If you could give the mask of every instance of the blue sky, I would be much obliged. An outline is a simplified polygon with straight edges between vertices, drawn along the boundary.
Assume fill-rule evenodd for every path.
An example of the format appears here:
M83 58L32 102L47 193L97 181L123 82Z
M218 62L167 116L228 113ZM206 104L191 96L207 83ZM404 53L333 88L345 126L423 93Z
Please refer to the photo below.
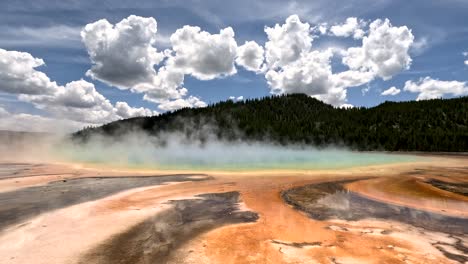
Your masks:
M365 22L364 31L368 32L370 24L377 19L388 19L393 27L407 27L415 37L407 53L412 62L388 78L377 77L359 86L346 88L346 104L357 106L374 106L386 100L393 101L423 99L423 89L443 89L439 97L447 98L465 95L468 78L468 57L463 54L468 51L468 1L461 0L413 1L386 0L317 1L205 1L199 0L177 1L66 1L34 0L28 1L0 1L0 50L28 52L33 58L42 58L45 64L34 69L46 74L50 80L62 86L70 82L82 79L94 85L96 91L107 99L113 105L120 101L128 103L131 107L154 111L163 112L154 101L143 100L144 92L136 92L129 87L120 89L99 77L94 78L86 73L94 65L88 49L79 36L84 26L105 18L113 26L131 15L154 18L157 22L156 41L153 45L159 52L172 46L168 38L178 29L186 25L197 26L211 34L217 34L226 27L231 27L235 33L235 40L240 47L245 41L254 41L263 48L269 39L263 28L284 24L288 17L297 14L302 23L308 23L312 28L326 22L329 28L334 25L342 25L350 16ZM254 98L270 95L272 90L264 74L236 65L237 73L228 76L220 75L203 81L194 73L185 73L183 85L188 91L184 98L193 96L206 103L213 103L233 97ZM7 88L0 88L0 107L11 115L23 113L51 118L67 118L32 100L18 100L18 94ZM345 49L362 46L363 38L338 37L329 33L321 35L315 31L312 49L321 51L331 48ZM342 57L333 54L330 65L334 74L347 69L341 62ZM383 96L382 92L393 86L401 92L392 96ZM0 123L0 128L7 129L14 125L14 118L8 122ZM417 90L404 89L406 81L412 81ZM87 120L77 120L83 124L94 123ZM429 77L427 84L418 80ZM283 92L296 91L283 88ZM458 93L449 89L457 89ZM155 65L156 69L162 65Z

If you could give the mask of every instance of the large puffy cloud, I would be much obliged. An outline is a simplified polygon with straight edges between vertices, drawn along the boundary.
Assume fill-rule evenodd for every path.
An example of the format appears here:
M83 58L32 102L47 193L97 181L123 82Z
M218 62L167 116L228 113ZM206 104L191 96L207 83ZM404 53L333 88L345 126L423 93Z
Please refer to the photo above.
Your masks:
M31 103L38 108L43 110L50 114L54 117L76 123L89 124L100 124L129 116L128 114L121 116L117 108L112 105L111 102L98 92L92 83L82 80L70 82L63 86L51 81L47 75L35 69L37 67L44 64L43 60L34 57L29 53L13 51L0 50L1 55L2 54L0 67L2 68L0 75L0 90L12 94L17 94L20 100ZM151 112L150 110L140 111L139 108L131 111L131 107L127 113L138 114L147 114ZM15 117L22 118L33 118L38 121L39 119L35 117L30 117L26 115Z
M119 119L123 119L138 116L144 116L157 115L157 112L142 107L138 108L131 107L125 102L117 102L114 107L112 103L96 90L93 84L83 80L70 82L64 86L59 86L53 95L19 95L20 100L33 103L37 108L45 110L57 117L66 118L85 123L100 124Z
M339 107L343 107L348 108L353 106L347 103L347 88L360 86L368 83L373 80L374 77L372 73L349 70L333 74L332 75L331 71L329 77L328 75L329 84L328 88L325 93L321 94L313 95L312 96L329 104Z
M147 83L141 83L134 87L134 90L141 93L145 93L144 98L146 100L156 102L156 103L161 100L175 99L179 99L187 95L188 90L183 87L184 79L184 73L180 70L176 68L172 67L164 66L159 69L158 74L153 76L151 82Z
M243 45L238 47L237 54L236 63L241 66L250 71L259 72L261 71L264 60L264 48L256 43L255 41L248 41Z
M344 52L340 51L339 54L343 55L343 63L350 68L342 72L333 73L331 65L331 59L338 51L333 49L323 50L312 50L312 44L313 38L310 27L307 23L302 23L297 16L290 16L283 25L277 25L272 28L265 28L268 38L266 45L266 59L268 69L265 76L270 87L272 93L304 93L334 105L339 106L346 104L346 88L359 86L369 83L378 76L387 79L410 65L411 60L408 51L413 41L413 37L410 30L405 27L393 27L388 20L376 20L370 26L369 35L363 38L363 46L350 48ZM330 34L338 36L361 38L365 33L363 29L366 23L356 18L348 18L345 24L330 27Z
M393 96L398 95L401 91L401 90L396 88L396 86L395 88L394 86L382 92L381 95L386 96Z
M107 20L100 20L87 25L81 32L82 38L94 65L87 73L91 77L122 89L129 89L133 92L144 94L144 99L158 104L162 102L166 103L172 100L193 101L193 99L186 98L188 90L183 86L185 75L190 74L199 79L206 80L234 74L236 73L234 62L236 55L237 45L234 39L234 31L230 28L222 29L219 34L211 34L196 27L186 26L176 31L170 38L172 49L164 52L158 52L154 45L158 39L157 30L157 23L155 19L135 16L132 15L114 25L110 24ZM165 63L158 69L154 68L164 61Z
M144 82L149 82L155 74L154 66L160 63L164 58L163 53L158 53L155 47L153 46L156 40L157 23L154 18L145 18L132 15L118 23L114 26L104 19L92 23L85 26L81 33L82 39L88 51L90 58L93 63L92 68L86 73L91 77L122 89L127 89Z
M156 103L161 110L173 110L177 107L202 106L207 105L196 97L188 95L188 91L184 86L185 75L190 75L200 80L210 80L236 74L236 64L250 71L264 73L272 93L304 93L338 106L346 103L346 89L366 84L378 77L387 80L400 71L409 67L411 60L408 52L415 38L407 27L393 27L388 20L376 20L370 24L367 37L364 28L367 22L354 17L348 18L345 23L331 26L328 34L343 37L363 38L361 47L353 47L339 54L343 56L342 63L350 68L342 72L333 73L331 65L331 60L337 50L312 50L313 34L317 29L300 20L297 15L292 15L282 24L263 28L268 38L264 48L253 41L247 41L244 45L238 46L234 37L234 30L230 27L223 29L217 34L212 34L193 26L184 26L170 36L171 48L159 54L154 47L156 40L157 25L155 19L131 16L113 26L104 19L86 26L82 33L83 39L95 64L90 71L91 76L106 81L105 76L121 75L118 70L127 71L127 67L113 67L117 60L123 60L120 64L135 66L128 70L134 78L125 78L125 82L116 80L107 82L119 86L126 86L134 92L143 93L143 99ZM107 60L101 59L110 57L118 50L124 50L123 55ZM321 24L318 29L323 35L327 30L327 25ZM165 62L158 69L154 69L161 61ZM101 35L105 36L101 42L97 41ZM134 44L126 39L137 39Z
M97 92L93 84L83 80L69 82L64 86L57 86L56 90L51 94L39 95L20 94L19 97L20 100L32 103L37 107L62 118L68 118L72 120L87 123L93 123L98 124L108 122L116 119L112 104L103 96Z
M347 97L347 90L341 87L337 87L333 86L328 89L327 93L324 94L312 95L312 97L316 98L324 102L332 105L338 107L348 106L349 104L346 103Z
M363 38L361 47L352 47L344 51L334 49L320 50L312 50L312 44L313 38L310 27L307 23L302 23L297 16L291 16L286 20L285 24L265 29L268 39L266 46L266 59L267 63L266 78L272 93L304 93L336 106L346 105L347 88L360 86L369 83L379 76L385 80L389 79L400 71L409 67L411 62L409 51L414 39L412 33L406 26L398 27L392 26L389 20L376 20L370 24L368 35L364 36L366 32L363 29L367 23L356 18L348 18L345 24L331 26L329 35L344 37ZM350 68L341 72L333 72L331 65L331 58L337 54L343 56L342 63ZM323 28L317 30L323 35L326 31L326 26L322 24ZM312 31L317 32L316 28Z
M375 77L373 73L371 72L365 72L350 70L349 70L337 73L332 76L334 86L340 88L347 88L360 86L368 83L372 81Z
M20 95L20 99L38 104L38 105L59 106L64 106L76 108L91 108L97 106L107 105L111 106L109 101L102 95L98 93L93 84L83 80L69 82L64 86L57 86L54 92L50 94L40 95L28 95L26 94Z
M265 31L268 37L266 44L266 58L268 70L266 72L265 77L271 89L271 92L275 94L304 93L324 101L338 106L344 104L346 100L346 91L343 84L349 82L345 77L335 76L332 72L331 59L334 54L332 49L321 51L311 51L313 38L311 34L311 29L309 23L302 23L297 15L293 15L286 19L285 24L281 25L276 24L273 28L266 27Z
M164 66L159 71L157 76L154 76L153 82L154 86L150 84L148 88L144 86L148 84L141 84L136 89L145 93L143 99L158 104L158 108L164 111L171 111L187 107L205 107L206 103L199 98L194 96L187 97L188 90L182 86L184 79L184 73L176 68L169 66Z
M312 51L312 52L304 54L297 60L284 66L279 70L269 70L265 76L269 85L272 89L272 92L276 94L291 93L303 93L311 95L325 94L331 86L331 70L330 59L333 53L327 52Z
M265 76L273 94L304 93L330 104L337 106L345 105L347 93L346 88L358 86L368 83L374 78L373 74L368 72L352 71L350 70L334 74L332 73L331 60L334 53L331 49L323 51L313 51L302 54L299 59L282 67L278 70L269 70Z
M234 33L233 29L229 27L221 30L219 34L211 34L205 31L201 31L200 27L185 26L177 30L170 38L173 50L175 55L169 58L167 65L182 70L185 74L189 74L201 80L209 80L220 77L232 75L237 72L234 63L237 52L237 44L234 38Z
M347 18L345 23L332 26L329 31L332 35L340 37L348 37L353 36L354 39L360 39L364 37L365 33L366 32L362 29L366 26L366 22L363 20L358 19L355 17L351 17Z
M412 60L409 54L409 50L414 41L414 37L410 29L405 26L397 27L392 26L388 19L384 20L377 19L370 24L369 35L363 38L363 43L362 47L353 47L348 49L343 59L343 63L348 66L353 70L366 71L370 71L374 73L385 80L387 80L402 70L409 68Z
M445 95L449 95L460 96L468 95L468 87L466 82L452 81L443 81L429 77L419 79L417 82L409 81L405 82L404 90L415 93L419 93L417 99L418 100L425 100L429 99L440 98Z
M25 52L11 51L0 49L0 91L4 92L17 94L21 93L28 94L46 94L53 93L58 87L56 83L51 81L47 75L34 69L45 64L43 60L38 58L34 58L31 54Z
M311 29L309 23L302 23L297 15L292 15L286 19L285 24L281 25L277 24L273 27L265 27L265 31L269 40L265 43L266 57L266 61L269 67L274 69L275 68L284 66L299 59L302 53L309 51L312 46L313 38L311 34Z
M400 71L409 67L411 62L409 50L414 38L407 26L393 27L388 20L376 20L370 24L368 32L363 31L368 22L352 17L347 19L345 23L330 27L328 34L343 37L363 38L361 47L353 47L339 53L342 57L342 63L350 68L342 72L332 72L331 61L337 50L312 50L313 33L318 31L325 35L329 26L323 24L313 28L307 23L301 21L297 15L292 15L282 24L263 28L268 38L264 48L253 41L247 41L244 45L238 46L234 37L234 30L228 26L217 34L212 34L193 26L185 26L177 30L170 38L171 47L159 54L154 46L157 40L157 24L155 19L131 16L114 25L104 20L87 25L82 32L82 36L94 65L88 74L92 77L122 88L130 88L132 92L142 93L144 99L156 103L161 110L173 110L178 107L201 106L207 105L199 98L190 95L184 85L185 75L190 75L200 80L210 80L236 74L236 64L250 71L264 74L273 94L302 92L338 106L346 103L346 89L366 84L378 77L387 80Z

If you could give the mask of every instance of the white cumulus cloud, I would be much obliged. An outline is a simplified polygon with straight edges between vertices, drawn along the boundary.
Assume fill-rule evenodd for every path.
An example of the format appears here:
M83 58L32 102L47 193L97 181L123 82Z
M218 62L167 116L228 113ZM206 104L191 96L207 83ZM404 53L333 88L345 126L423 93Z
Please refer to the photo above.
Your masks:
M321 23L317 25L313 28L314 32L317 32L322 35L328 34L327 33L329 30L328 23L324 22L325 23Z
M267 68L265 76L273 94L304 93L336 106L345 105L347 100L347 88L356 87L369 83L379 76L385 80L389 79L400 71L409 67L411 62L409 51L414 39L412 33L406 26L398 27L392 26L389 20L376 20L370 24L369 33L363 30L366 24L362 19L348 18L345 24L333 26L329 34L345 37L363 38L361 47L352 47L344 51L330 48L326 50L312 50L312 44L313 38L310 27L307 23L302 23L298 17L294 15L288 18L282 26L278 24L271 28L265 27L268 39L265 50L266 54ZM343 56L342 63L350 68L341 72L334 72L331 65L331 60L337 54ZM315 27L313 31L326 32L326 24L322 29Z
M331 48L323 51L312 50L312 45L313 37L311 34L311 29L309 23L302 23L297 15L293 15L286 19L283 25L276 24L275 27L265 27L268 39L266 43L266 53L267 69L265 75L268 84L273 94L303 93L314 97L331 104L339 106L345 103L346 97L345 83L349 84L345 77L337 76L332 73L331 59L335 53Z
M49 94L54 92L58 87L56 83L51 81L47 75L34 69L45 64L43 60L38 58L34 58L31 54L25 52L11 51L0 49L0 91L8 93L18 94L22 93L27 94Z
M113 25L105 19L100 20L85 26L81 33L82 40L86 47L93 65L86 74L92 78L122 89L127 89L144 82L149 82L155 74L154 66L158 64L164 59L164 55L156 50L154 45L156 41L157 23L155 19L150 17L146 18L132 15Z
M330 34L339 37L348 37L352 36L355 39L361 39L364 37L365 33L364 29L367 24L364 20L356 18L357 17L350 17L346 19L345 23L335 25L330 28Z
M182 70L185 74L189 74L200 80L209 80L225 76L233 75L237 72L234 63L237 52L237 44L234 38L234 30L230 27L220 30L220 34L211 34L205 31L201 31L200 27L186 26L177 30L170 38L173 50L175 54L168 59L167 65Z
M186 26L176 31L170 38L171 48L159 53L155 47L161 38L157 33L157 21L151 17L141 17L132 15L113 25L104 19L88 24L81 32L82 39L87 49L94 66L86 73L93 78L122 89L129 89L133 92L144 94L143 98L157 104L162 103L166 104L175 100L191 102L194 99L186 98L188 90L183 86L185 75L189 74L201 80L207 80L235 74L236 70L234 64L237 48L232 28L225 28L218 34L211 34L196 27ZM168 45L167 41L161 44Z
M362 47L353 47L348 49L343 59L343 64L349 66L351 70L370 71L374 73L385 80L389 79L396 74L404 69L408 69L412 60L409 54L410 48L414 41L414 37L410 29L405 26L397 27L392 26L388 19L384 20L377 19L370 24L369 35L364 37Z
M110 101L97 91L94 85L84 80L73 81L68 83L63 86L51 81L49 77L44 73L36 70L35 68L44 64L43 59L35 58L30 54L25 52L9 51L0 49L1 56L0 59L0 90L7 93L18 95L18 99L22 101L31 103L36 107L45 111L53 116L48 118L56 118L74 122L75 125L80 122L83 124L100 124L127 117L125 116L120 116ZM25 115L16 117L40 119L34 117L30 117ZM140 109L136 109L133 113L137 113Z
M134 87L134 90L145 94L143 99L157 103L162 100L179 99L187 95L188 90L183 87L184 79L184 73L180 70L176 68L168 66L164 66L159 69L158 74L153 76L151 82L138 84L138 85Z
M364 31L368 24L364 20L351 16L342 24L337 24L329 27L327 23L319 24L313 28L296 15L290 15L284 23L264 28L267 38L264 48L253 41L246 41L244 45L238 46L235 37L234 30L230 27L225 28L214 34L204 31L198 27L187 25L175 31L170 38L170 46L162 53L158 52L154 46L157 42L157 24L155 19L131 16L114 25L105 20L100 20L86 26L82 32L82 36L94 65L88 73L91 77L121 88L129 88L133 92L144 93L143 99L156 103L161 110L173 110L178 107L199 106L207 105L199 97L189 95L188 89L184 87L185 75L190 75L200 80L211 80L237 74L236 64L250 71L264 74L272 93L276 94L289 93L304 93L337 106L345 104L347 99L347 88L360 86L369 83L377 77L387 80L402 70L409 68L411 61L409 51L415 39L407 26L393 27L389 20L375 20L369 26L369 31ZM342 37L362 38L362 46L350 48L340 52L332 49L322 50L313 50L312 45L316 32ZM340 72L334 72L330 63L335 54L341 55L343 64L350 68Z
M115 111L118 116L125 119L126 118L136 117L141 116L149 116L158 115L159 113L155 111L152 111L146 108L142 107L137 108L128 106L128 103L124 102L117 102L115 105Z
M393 96L397 95L402 91L394 86L382 92L381 95L386 96Z
M265 76L269 85L272 89L272 92L276 94L293 93L304 93L310 95L314 95L325 94L331 86L331 70L330 59L333 53L327 52L312 51L304 54L296 61L286 64L278 70L269 70Z
M237 54L236 63L241 66L250 71L260 72L264 61L264 48L256 43L255 41L248 41L243 45L238 47Z
M166 111L172 111L183 108L190 108L195 107L195 108L208 106L207 105L207 104L199 99L198 97L190 96L188 98L184 99L171 100L161 101L159 105L159 109Z
M54 92L50 94L38 95L28 95L26 94L20 95L20 99L38 104L38 105L59 106L63 106L77 108L90 108L98 106L102 106L107 104L111 106L109 101L95 89L94 85L84 80L68 82L65 86L57 86Z
M408 81L405 83L404 90L409 92L418 93L417 100L425 100L429 99L440 98L446 95L461 96L468 95L468 87L466 82L454 81L443 81L429 77L424 77L415 82L412 81Z
M341 72L334 74L331 78L333 79L333 83L335 87L346 88L361 86L370 82L375 78L374 74L371 72L364 72L352 70L348 70L346 71Z
M311 34L311 26L307 23L302 23L297 15L292 15L286 19L285 24L281 25L277 24L273 27L265 27L265 33L267 34L268 40L265 44L266 60L268 67L273 69L284 66L299 59L302 53L309 52L312 46L313 38Z

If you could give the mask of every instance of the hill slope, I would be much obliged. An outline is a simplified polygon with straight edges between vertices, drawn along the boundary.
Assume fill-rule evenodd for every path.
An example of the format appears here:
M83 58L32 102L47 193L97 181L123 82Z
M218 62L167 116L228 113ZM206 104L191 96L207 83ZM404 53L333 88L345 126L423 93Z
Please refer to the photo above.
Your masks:
M182 132L189 137L203 137L202 133L196 133L208 127L219 138L227 140L241 139L246 140L267 140L282 144L297 143L320 146L335 145L343 145L360 150L417 151L468 151L468 97L452 99L437 99L424 101L396 102L386 102L376 107L343 109L336 108L302 94L294 94L249 100L235 103L231 101L221 102L204 108L192 109L183 109L173 112L151 117L140 117L113 122L97 128L88 128L74 134L75 139L87 140L91 135L102 134L108 136L120 136L131 130L142 130L152 135L168 132Z

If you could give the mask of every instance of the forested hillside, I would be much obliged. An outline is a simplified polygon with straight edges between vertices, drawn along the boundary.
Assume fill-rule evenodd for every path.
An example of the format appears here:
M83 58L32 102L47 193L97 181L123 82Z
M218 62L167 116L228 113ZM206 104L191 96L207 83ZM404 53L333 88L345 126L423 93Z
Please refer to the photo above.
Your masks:
M376 107L343 109L334 107L302 94L294 94L235 102L229 101L217 103L204 108L192 109L183 109L173 112L151 117L141 117L118 121L95 128L87 128L74 134L76 140L86 140L92 135L100 134L112 137L120 136L129 131L142 130L152 135L175 131L182 132L189 137L192 136L203 137L203 133L196 132L209 128L218 138L229 140L235 139L269 141L285 144L295 143L322 146L336 145L350 147L357 150L420 151L468 151L468 97L452 99L438 99L423 101L397 102L386 102Z

